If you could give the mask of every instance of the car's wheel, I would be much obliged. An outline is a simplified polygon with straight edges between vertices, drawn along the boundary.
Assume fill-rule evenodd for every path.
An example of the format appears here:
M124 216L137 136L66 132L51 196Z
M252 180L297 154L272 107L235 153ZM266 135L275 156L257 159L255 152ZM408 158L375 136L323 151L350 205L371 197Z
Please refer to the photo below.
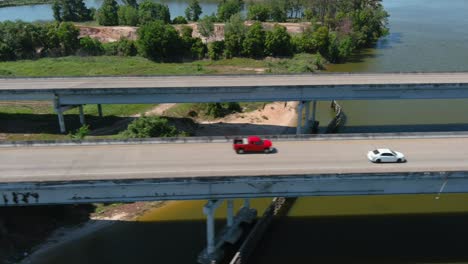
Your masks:
M401 163L402 161L403 160L399 159L398 158L397 163Z
M267 149L264 149L264 153L266 154L270 153L270 149L269 148L265 148Z
M377 158L376 163L381 163L381 161L382 160L378 159Z
M237 152L239 154L243 154L244 152L244 150L242 149L238 149Z

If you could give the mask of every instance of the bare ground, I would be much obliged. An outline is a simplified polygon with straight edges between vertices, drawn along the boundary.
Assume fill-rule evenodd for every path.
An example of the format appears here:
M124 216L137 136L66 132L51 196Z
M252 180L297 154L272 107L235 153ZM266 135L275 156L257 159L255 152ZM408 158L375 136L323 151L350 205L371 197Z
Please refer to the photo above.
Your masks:
M104 43L117 41L122 38L126 38L132 40L136 40L138 27L122 26L92 26L76 25L80 30L80 37L88 36L99 40ZM214 32L210 37L206 38L202 36L199 32L197 23L190 23L183 25L174 25L175 28L180 31L183 26L187 26L193 29L192 37L198 37L207 42L219 41L224 39L224 23L214 23ZM310 22L292 23L285 23L263 22L262 24L265 30L270 30L277 24L284 26L290 34L295 34L301 33L312 24ZM245 21L245 25L249 26L253 24L253 21Z

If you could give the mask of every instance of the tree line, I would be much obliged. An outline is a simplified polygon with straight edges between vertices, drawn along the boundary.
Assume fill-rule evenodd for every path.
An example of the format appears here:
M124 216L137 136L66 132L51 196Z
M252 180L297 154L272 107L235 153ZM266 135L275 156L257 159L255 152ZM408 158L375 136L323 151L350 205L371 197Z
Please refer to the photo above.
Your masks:
M227 18L224 28L224 40L207 44L200 39L192 37L192 28L184 25L178 32L171 24L168 6L146 0L139 3L135 0L126 0L124 5L119 6L115 0L104 0L102 7L97 10L88 10L82 0L58 0L52 5L57 23L44 23L6 22L0 23L0 60L11 60L74 55L116 55L131 56L140 55L155 61L177 61L202 59L206 57L213 59L239 57L262 58L266 56L282 57L300 53L318 53L331 62L345 61L355 50L369 45L388 32L386 26L388 14L384 11L380 0L310 0L314 5L308 9L301 5L300 12L312 22L302 33L291 35L282 25L276 25L270 30L266 30L260 21L265 17L256 14L256 21L250 26L245 26L245 21L240 12L245 4L240 0L225 0L219 4L218 13L200 19L201 11L197 0L191 0L185 14L191 20L198 20L198 29L201 35L208 38L213 34L214 23ZM137 42L125 39L112 43L103 43L88 37L79 38L79 30L68 21L81 21L89 19L94 14L101 24L124 24L139 25ZM294 14L291 10L292 0L281 0L284 5L288 4L289 15ZM262 6L270 10L275 7L256 2L249 7ZM248 17L255 13L249 9Z

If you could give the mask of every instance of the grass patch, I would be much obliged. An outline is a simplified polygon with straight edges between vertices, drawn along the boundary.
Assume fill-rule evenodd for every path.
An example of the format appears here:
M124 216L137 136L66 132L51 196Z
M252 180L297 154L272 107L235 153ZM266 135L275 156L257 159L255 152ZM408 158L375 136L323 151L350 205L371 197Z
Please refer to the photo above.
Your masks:
M284 59L268 58L261 60L242 58L225 59L217 61L205 60L182 63L157 63L141 57L95 56L97 57L81 57L73 56L57 58L44 58L36 60L25 60L5 62L0 62L0 76L7 77L36 77L59 76L104 76L108 75L117 76L137 76L160 75L178 75L221 74L276 73L300 73L311 72L316 69L316 55L310 54L298 54L293 57Z

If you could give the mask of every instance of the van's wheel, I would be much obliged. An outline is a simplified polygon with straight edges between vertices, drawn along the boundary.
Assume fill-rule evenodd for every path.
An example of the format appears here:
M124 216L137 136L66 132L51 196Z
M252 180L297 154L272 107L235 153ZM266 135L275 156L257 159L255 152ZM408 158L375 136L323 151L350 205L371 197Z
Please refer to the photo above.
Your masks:
M381 161L382 160L378 159L377 158L376 163L380 163Z
M269 148L265 148L267 149L264 149L264 153L266 154L270 153L270 149Z
M243 154L244 152L244 150L242 149L238 149L237 152L239 154Z
M403 160L399 159L398 158L397 163L401 163L402 161Z

